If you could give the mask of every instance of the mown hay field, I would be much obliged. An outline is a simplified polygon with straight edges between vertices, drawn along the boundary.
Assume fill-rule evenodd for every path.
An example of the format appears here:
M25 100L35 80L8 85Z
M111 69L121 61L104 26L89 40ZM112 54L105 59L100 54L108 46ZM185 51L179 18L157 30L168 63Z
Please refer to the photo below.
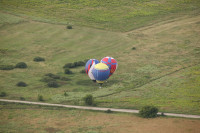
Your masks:
M1 112L0 119L0 132L19 132L23 133L32 132L37 132L52 133L56 132L61 133L114 133L112 132L119 133L130 133L134 132L141 133L151 132L156 133L170 133L174 132L179 133L199 133L200 127L199 128L200 121L194 119L172 118L161 117L152 119L146 119L138 117L133 114L113 113L109 113L89 111L68 109L52 107L43 107L35 105L10 104L0 102L0 109L1 107L0 114Z

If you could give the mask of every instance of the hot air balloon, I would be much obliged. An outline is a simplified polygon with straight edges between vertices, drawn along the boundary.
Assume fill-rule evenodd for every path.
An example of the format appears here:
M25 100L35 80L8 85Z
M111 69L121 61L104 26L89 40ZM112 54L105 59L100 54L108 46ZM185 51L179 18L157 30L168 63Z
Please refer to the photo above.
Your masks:
M101 61L101 63L102 63L106 64L109 68L110 69L110 73L109 76L110 76L114 73L117 68L117 62L114 58L110 57L106 56L108 57L104 57Z
M85 70L87 74L92 81L96 82L96 80L93 75L92 72L93 69L95 65L99 63L99 61L95 59L91 59L87 61L85 68Z
M108 66L106 64L102 63L97 63L99 64L95 65L93 70L92 71L93 75L96 80L96 82L100 84L101 86L104 82L105 81L109 78L110 70Z

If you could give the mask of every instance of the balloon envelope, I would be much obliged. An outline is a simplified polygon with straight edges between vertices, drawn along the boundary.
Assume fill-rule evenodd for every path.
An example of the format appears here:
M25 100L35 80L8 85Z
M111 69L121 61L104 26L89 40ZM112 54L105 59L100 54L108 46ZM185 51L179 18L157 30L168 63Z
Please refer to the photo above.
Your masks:
M93 75L92 71L95 65L99 63L99 61L95 59L91 59L87 61L85 68L85 70L90 79L94 81L96 80Z
M106 64L102 63L97 63L99 64L95 65L93 70L92 71L94 77L99 84L103 84L105 80L107 80L109 77L110 72L109 68Z
M110 73L109 76L110 76L114 73L117 68L117 64L118 65L116 60L112 57L107 57L109 56L105 57L101 60L101 64L102 63L106 64L109 68L110 69Z

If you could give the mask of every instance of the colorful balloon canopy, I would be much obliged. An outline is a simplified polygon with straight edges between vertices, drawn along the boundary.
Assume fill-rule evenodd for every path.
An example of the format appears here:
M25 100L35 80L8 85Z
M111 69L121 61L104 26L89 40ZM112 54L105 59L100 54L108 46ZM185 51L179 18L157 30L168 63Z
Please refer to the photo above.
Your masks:
M93 75L92 71L95 65L99 63L99 61L95 59L91 59L87 61L85 68L85 70L90 79L95 82L96 80Z
M98 83L101 85L105 82L104 81L108 79L109 78L110 70L108 66L106 64L102 63L97 63L99 64L95 65L93 70L92 71L93 75L97 82Z
M110 73L109 76L110 76L114 73L117 68L117 62L114 58L110 57L106 56L108 57L104 57L101 61L101 63L102 63L106 64L109 68L110 69Z

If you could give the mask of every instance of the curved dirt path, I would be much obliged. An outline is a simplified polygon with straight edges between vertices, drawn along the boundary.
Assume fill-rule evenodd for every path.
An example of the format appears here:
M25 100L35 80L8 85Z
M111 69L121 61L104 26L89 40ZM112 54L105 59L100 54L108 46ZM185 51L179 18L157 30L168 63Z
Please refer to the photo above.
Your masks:
M69 105L57 104L44 103L40 102L34 102L26 101L14 100L0 99L0 101L4 102L19 103L27 104L40 105L48 106L61 107L70 108L81 109L90 110L103 111L107 111L108 109L114 112L118 112L131 113L139 113L139 110L127 109L123 109L107 108L96 107L80 106ZM169 116L178 117L191 118L195 118L200 119L200 116L198 115L192 115L180 114L168 113L164 113L164 115ZM162 113L160 112L157 114L159 115Z

